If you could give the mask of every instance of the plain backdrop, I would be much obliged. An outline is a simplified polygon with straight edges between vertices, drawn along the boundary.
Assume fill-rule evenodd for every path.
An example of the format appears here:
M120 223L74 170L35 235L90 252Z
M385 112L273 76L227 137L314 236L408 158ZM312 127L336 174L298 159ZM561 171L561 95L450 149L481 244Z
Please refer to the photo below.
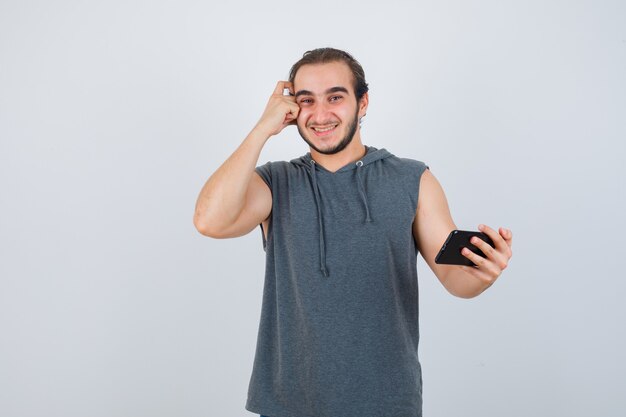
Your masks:
M201 236L191 224L195 201L201 186L240 143L259 118L277 81L286 78L290 66L307 50L327 45L348 50L363 64L370 87L370 105L362 130L363 143L427 163L446 191L454 219L460 229L475 229L479 223L512 228L514 257L497 283L479 298L464 300L449 296L420 257L419 261L421 341L419 353L424 369L424 416L606 416L623 416L626 363L624 245L626 105L626 4L622 1L416 1L218 2L189 0L33 1L0 1L0 417L71 417L252 416L244 408L257 336L265 263L260 228L239 239L216 240ZM258 162L293 159L309 151L294 127L269 140Z

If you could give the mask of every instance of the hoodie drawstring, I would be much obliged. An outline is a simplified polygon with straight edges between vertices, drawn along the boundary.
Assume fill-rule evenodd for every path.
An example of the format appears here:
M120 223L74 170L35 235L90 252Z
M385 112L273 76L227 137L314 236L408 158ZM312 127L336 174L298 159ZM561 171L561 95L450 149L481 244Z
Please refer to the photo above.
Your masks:
M367 198L361 176L361 167L363 166L363 162L360 160L356 162L357 169L356 170L356 174L358 181L359 188L359 192L363 201L365 208L366 213L366 217L365 222L372 222L370 214L369 206L367 200Z
M325 246L323 226L322 213L321 209L320 200L319 190L317 185L316 172L315 161L311 158L311 175L315 201L318 213L319 233L320 259L320 268L322 273L325 277L329 276L326 266Z
M323 222L320 193L317 183L315 162L311 157L310 161L311 165L311 177L317 211L318 215L319 235L320 259L320 270L325 277L329 276L326 264L325 244ZM366 214L365 222L372 222L369 206L365 189L361 175L361 168L363 165L363 160L356 161L356 173L358 186L358 190L364 205Z

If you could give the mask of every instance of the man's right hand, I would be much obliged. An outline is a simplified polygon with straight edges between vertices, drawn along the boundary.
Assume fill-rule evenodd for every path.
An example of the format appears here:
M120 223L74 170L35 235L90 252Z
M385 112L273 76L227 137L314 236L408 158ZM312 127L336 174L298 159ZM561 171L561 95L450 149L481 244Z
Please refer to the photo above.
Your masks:
M278 134L287 126L292 124L296 124L296 120L300 109L295 100L293 87L292 83L285 81L279 81L272 95L269 100L264 112L261 118L255 127L266 134L268 137ZM289 90L290 95L284 95L285 88Z

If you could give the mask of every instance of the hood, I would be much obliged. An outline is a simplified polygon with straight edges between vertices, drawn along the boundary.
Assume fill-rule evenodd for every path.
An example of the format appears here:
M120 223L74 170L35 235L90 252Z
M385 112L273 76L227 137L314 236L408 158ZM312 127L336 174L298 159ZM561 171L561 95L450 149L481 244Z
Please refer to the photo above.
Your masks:
M360 165L359 162L362 162L362 167L378 160L393 156L390 152L385 149L378 149L374 147L365 145L366 153L362 158L357 161L350 163L336 171L335 173L338 173L348 171L355 169ZM290 161L290 163L301 166L311 167L311 163L314 162L310 152L305 155ZM317 168L322 171L330 172L320 165L317 165Z
M304 167L308 170L313 192L318 215L320 258L320 270L325 277L329 276L326 265L326 255L324 235L324 225L323 216L320 204L320 190L318 185L317 172L320 171L330 172L322 166L316 163L310 152L305 155L290 162L298 166ZM348 164L333 173L338 174L350 171L356 170L356 180L354 186L357 187L366 213L364 223L373 222L370 212L367 196L363 183L361 175L366 166L376 161L392 156L393 155L384 148L379 150L373 147L365 146L366 150L366 154L358 160Z

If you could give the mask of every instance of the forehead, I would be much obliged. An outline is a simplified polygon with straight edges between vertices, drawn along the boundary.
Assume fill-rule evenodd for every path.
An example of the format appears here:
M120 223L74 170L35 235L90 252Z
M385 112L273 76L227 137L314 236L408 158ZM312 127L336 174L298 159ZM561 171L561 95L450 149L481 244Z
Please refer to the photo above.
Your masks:
M342 62L331 62L320 64L307 64L299 68L294 79L294 89L296 92L300 90L307 90L316 93L321 93L330 88L339 86L344 87L353 93L353 76L348 65Z

